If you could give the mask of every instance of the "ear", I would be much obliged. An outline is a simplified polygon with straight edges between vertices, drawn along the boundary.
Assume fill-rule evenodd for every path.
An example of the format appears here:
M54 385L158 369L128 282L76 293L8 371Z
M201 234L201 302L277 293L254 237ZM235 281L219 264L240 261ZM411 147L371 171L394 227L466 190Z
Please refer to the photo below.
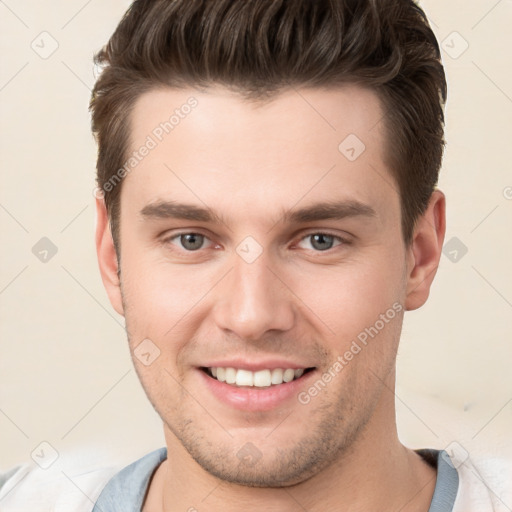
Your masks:
M405 305L405 310L414 310L422 306L426 301L439 264L445 235L446 222L445 205L446 207L445 195L439 190L434 190L426 210L418 220L415 227L412 241L407 250L407 283Z
M110 301L113 307L119 314L124 315L120 285L120 280L118 274L118 262L108 219L108 216L103 198L96 198L96 212L97 216L96 233L96 248L99 266L102 280Z

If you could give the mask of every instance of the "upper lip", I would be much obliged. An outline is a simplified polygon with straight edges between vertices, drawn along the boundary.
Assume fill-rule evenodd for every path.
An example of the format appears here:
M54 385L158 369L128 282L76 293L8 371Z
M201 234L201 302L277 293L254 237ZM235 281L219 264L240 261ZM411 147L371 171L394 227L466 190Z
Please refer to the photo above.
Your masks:
M305 369L314 367L315 366L296 362L277 359L272 359L256 361L251 361L240 359L224 360L218 360L202 364L201 367L208 368L217 367L226 368L231 367L231 368L248 370L253 372L268 369L272 370L275 369Z

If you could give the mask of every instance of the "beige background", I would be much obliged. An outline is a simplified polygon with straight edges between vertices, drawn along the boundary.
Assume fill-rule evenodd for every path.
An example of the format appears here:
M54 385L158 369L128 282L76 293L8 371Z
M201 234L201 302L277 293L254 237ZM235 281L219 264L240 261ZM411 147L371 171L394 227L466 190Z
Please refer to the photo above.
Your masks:
M0 71L1 155L0 223L3 237L0 255L0 471L28 460L44 440L60 454L81 450L93 458L124 464L164 444L160 421L142 392L129 357L122 318L112 310L100 281L95 254L93 192L96 149L89 128L88 100L94 81L92 56L107 40L129 3L125 0L51 0L0 1L0 24L2 63ZM511 0L429 0L422 3L443 46L443 56L449 84L446 137L448 142L440 184L448 199L447 241L468 247L465 256L458 248L458 261L452 262L454 246L449 246L442 260L429 302L419 311L407 313L398 362L397 406L401 438L412 447L462 448L474 456L481 452L512 455L512 342L512 239L512 143ZM31 250L42 237L48 237L59 251L45 262L40 261Z

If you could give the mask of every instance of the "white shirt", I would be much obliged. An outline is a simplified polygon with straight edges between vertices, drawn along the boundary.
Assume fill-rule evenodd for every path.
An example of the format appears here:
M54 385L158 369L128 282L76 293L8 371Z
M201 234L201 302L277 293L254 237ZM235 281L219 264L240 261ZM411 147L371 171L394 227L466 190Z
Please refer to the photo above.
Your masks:
M137 496L143 495L149 478L159 464L167 455L166 448L161 448L142 457L120 472L118 467L104 467L87 464L76 454L62 454L58 461L47 469L43 469L33 462L18 466L0 476L0 512L91 512L102 491L106 490L99 502L102 512L140 512ZM512 508L512 462L503 460L491 459L475 462L455 450L449 454L444 451L419 450L437 454L438 474L434 496L429 512L510 512ZM452 475L456 475L455 500L450 497L450 488L454 488ZM127 473L133 478L119 493L119 483L125 483Z

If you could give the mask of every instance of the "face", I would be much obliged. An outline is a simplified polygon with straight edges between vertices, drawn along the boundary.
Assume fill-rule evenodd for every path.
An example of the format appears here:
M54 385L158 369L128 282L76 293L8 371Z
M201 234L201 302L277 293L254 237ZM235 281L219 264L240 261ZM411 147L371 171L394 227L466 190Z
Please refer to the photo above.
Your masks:
M383 386L393 386L395 358L407 293L408 259L400 228L400 201L395 182L384 162L384 140L381 105L373 92L353 86L333 90L314 89L285 92L266 104L247 102L221 88L151 91L138 99L132 117L131 152L147 153L125 177L121 195L120 238L121 284L108 290L114 306L125 316L134 365L147 395L163 421L168 445L181 446L196 464L223 480L255 486L284 486L302 481L349 455L365 433L382 426ZM181 112L171 130L163 124L177 108Z

